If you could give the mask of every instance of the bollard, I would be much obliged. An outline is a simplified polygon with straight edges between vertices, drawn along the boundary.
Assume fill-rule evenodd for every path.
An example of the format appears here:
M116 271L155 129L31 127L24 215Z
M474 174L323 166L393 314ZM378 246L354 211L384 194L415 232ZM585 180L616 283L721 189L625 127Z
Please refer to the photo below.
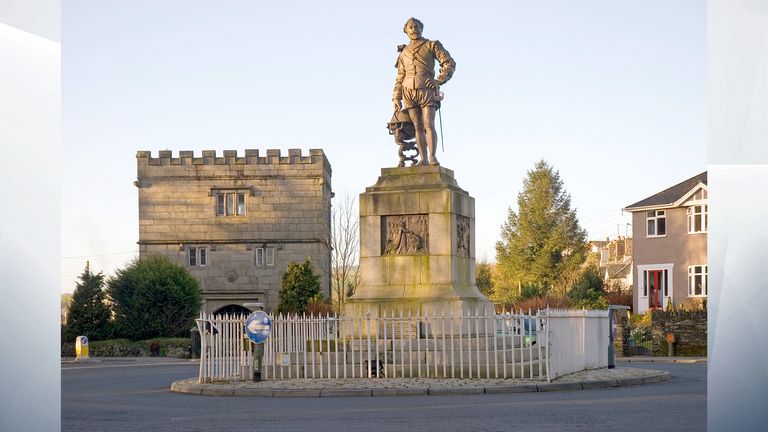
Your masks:
M666 338L668 349L668 356L673 358L674 354L674 346L675 342L676 342L674 333L668 332L670 333L666 333Z
M75 348L76 354L76 360L88 360L89 358L88 338L86 336L77 336L75 344L76 344Z
M199 359L201 355L201 336L199 331L196 326L190 329L191 347L191 359Z

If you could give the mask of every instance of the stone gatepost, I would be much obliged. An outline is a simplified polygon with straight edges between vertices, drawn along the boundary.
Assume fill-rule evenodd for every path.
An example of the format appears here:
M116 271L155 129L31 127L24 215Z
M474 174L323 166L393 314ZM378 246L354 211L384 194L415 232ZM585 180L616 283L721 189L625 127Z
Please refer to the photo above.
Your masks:
M493 305L477 288L475 282L475 244L474 199L458 186L452 170L435 165L397 168L383 168L377 182L360 195L360 267L361 281L354 295L347 300L345 311L360 316L369 312L373 318L401 313L424 316L488 315L493 313ZM427 319L422 324L422 332L429 334L440 334L441 330ZM482 326L488 328L481 333L488 333L493 326ZM467 334L470 329L464 328L461 332Z

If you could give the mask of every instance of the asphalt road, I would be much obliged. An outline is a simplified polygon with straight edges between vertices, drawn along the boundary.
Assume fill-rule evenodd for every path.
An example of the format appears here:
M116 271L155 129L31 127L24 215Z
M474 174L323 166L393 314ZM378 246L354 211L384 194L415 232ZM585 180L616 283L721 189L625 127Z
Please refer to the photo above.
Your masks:
M562 392L486 395L309 398L212 397L173 393L168 390L171 381L196 376L197 366L191 363L161 363L140 364L128 363L62 364L62 431L225 431L236 430L259 431L442 431L649 431L706 431L706 364L633 364L631 366L672 372L672 380L639 386Z

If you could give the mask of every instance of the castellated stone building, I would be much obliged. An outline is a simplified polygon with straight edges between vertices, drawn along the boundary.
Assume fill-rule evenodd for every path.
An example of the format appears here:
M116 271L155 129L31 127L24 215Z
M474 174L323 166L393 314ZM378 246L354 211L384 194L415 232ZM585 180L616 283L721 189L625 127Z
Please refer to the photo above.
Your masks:
M225 150L221 156L210 150L197 157L190 151L180 151L177 157L172 157L171 151L160 151L156 158L148 151L138 151L137 158L139 213L139 256L161 254L184 266L202 283L204 312L246 312L242 303L263 302L267 311L274 311L278 304L278 293L285 270L290 261L302 263L310 256L316 274L320 276L323 295L330 296L330 244L331 166L321 149L313 149L303 156L300 149L290 149L287 155L281 155L280 150L269 149L265 155L256 150L246 150L244 155L238 156L236 151Z

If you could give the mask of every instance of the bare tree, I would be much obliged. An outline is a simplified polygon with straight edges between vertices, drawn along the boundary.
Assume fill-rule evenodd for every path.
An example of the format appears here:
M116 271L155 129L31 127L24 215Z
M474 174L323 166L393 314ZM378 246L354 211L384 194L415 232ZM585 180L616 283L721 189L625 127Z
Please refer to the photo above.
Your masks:
M339 316L343 311L344 303L349 296L353 295L359 282L359 268L358 264L359 252L359 220L357 208L357 197L350 193L345 193L340 198L338 204L332 209L332 236L331 240L332 252L332 282L334 298Z

